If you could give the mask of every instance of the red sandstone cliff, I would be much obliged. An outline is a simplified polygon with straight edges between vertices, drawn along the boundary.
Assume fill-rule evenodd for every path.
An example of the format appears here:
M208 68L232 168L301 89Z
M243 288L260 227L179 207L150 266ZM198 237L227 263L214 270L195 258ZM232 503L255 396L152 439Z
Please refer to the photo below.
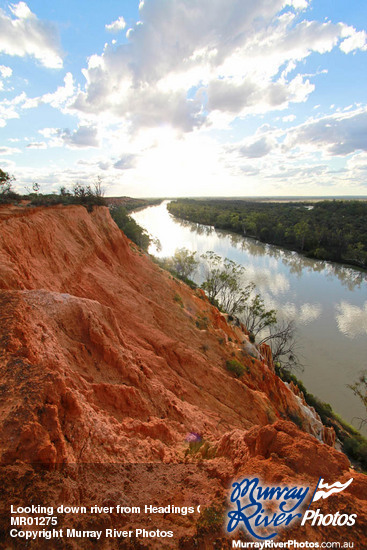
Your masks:
M307 526L283 534L301 540L352 540L365 545L367 484L365 476L350 471L348 458L306 432L315 433L331 444L331 435L306 413L301 400L274 375L266 348L256 360L243 345L245 334L239 328L230 326L222 315L210 305L201 291L195 292L160 269L120 232L106 208L99 207L89 214L82 206L4 210L0 219L0 337L1 341L0 388L0 457L5 496L1 527L7 537L7 504L37 501L88 504L111 502L144 503L160 497L164 502L222 506L232 480L244 475L256 475L270 483L316 484L320 475L332 482L356 478L347 492L322 503L324 513L341 503L359 515L354 529L329 527L320 532ZM212 547L212 539L219 538L224 549L228 543L222 531L204 525L198 514L192 517L165 517L161 528L172 528L181 548ZM247 369L241 381L226 372L225 360L237 358ZM204 444L196 451L185 440L191 431L200 435ZM114 515L103 518L107 525L117 525ZM83 539L75 547L93 547L93 543ZM138 465L155 463L153 474ZM102 544L107 548L124 547L107 540ZM154 543L140 540L141 548L152 548ZM157 541L158 547L177 547L165 541ZM134 525L133 520L126 516L124 525ZM135 464L135 476L125 472ZM290 419L304 425L302 432ZM113 467L124 463L123 471ZM123 489L117 482L123 476Z

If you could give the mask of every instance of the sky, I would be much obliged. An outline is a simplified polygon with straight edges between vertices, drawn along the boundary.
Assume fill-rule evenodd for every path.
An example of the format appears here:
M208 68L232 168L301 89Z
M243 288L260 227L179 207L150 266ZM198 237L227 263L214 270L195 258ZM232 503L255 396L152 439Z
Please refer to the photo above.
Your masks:
M60 0L11 3L0 0L0 168L15 176L15 189L25 193L36 181L43 193L58 192L61 186L71 188L76 183L89 185L101 177L106 196L164 197L191 196L314 196L367 195L367 2L363 0L183 0Z

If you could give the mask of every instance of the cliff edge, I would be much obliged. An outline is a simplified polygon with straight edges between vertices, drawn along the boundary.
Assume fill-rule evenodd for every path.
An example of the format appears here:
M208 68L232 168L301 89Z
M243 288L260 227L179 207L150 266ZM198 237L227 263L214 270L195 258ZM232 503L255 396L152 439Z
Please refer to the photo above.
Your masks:
M269 483L316 486L319 477L342 482L355 478L347 491L322 502L324 514L341 504L359 515L355 528L328 526L321 531L308 525L279 536L301 540L350 540L363 545L367 524L366 505L367 485L366 476L352 472L347 457L334 449L332 433L325 429L297 395L274 374L268 349L257 359L241 327L232 326L208 301L201 290L194 291L157 266L119 231L105 207L96 208L90 213L82 207L22 208L0 214L0 401L0 457L2 484L5 492L1 520L2 533L8 541L8 505L29 502L64 502L82 505L114 502L141 503L159 499L161 503L201 505L203 509L223 510L232 480L254 475ZM173 529L180 548L213 547L213 540L221 540L219 548L231 547L219 522L207 525L200 514L183 517L169 514L161 520L164 527ZM128 527L134 523L132 517L107 514L103 525ZM225 370L226 360L238 359L246 369L240 380ZM68 542L70 548L92 548L94 543L86 539ZM132 541L121 541L122 547L153 548L155 542L138 541L139 546L128 546ZM175 547L172 542L159 540L156 547ZM70 514L62 520L67 524L79 520ZM105 540L102 547L115 548L114 541ZM33 548L48 547L39 539Z

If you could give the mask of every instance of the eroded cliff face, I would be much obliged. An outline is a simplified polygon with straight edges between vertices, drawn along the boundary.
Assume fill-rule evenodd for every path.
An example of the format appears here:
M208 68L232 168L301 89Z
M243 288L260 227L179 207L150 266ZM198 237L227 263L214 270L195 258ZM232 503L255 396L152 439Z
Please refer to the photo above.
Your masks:
M256 475L271 483L296 483L314 486L320 476L333 482L356 478L342 500L358 514L359 520L352 533L346 528L325 528L321 534L309 527L298 528L295 539L328 540L326 532L331 530L331 538L361 541L366 524L366 482L364 476L350 471L348 459L330 446L317 440L310 432L332 445L332 434L321 427L312 415L306 414L301 399L273 373L269 351L262 348L260 359L253 358L242 327L233 327L206 299L202 291L193 291L157 266L123 235L111 219L107 208L99 207L89 214L82 206L8 210L0 218L0 336L1 340L0 435L2 473L8 501L34 498L35 493L48 500L98 504L120 498L112 465L153 464L163 469L165 499L174 504L191 501L207 506L213 503L223 505L231 480L245 475ZM190 544L209 544L213 537L224 535L197 527L198 517L188 518L167 517L163 522L172 527L182 547L193 548ZM161 493L162 480L157 472L142 488L137 481L124 487L123 498L143 502L149 491ZM225 370L227 359L238 359L247 369L240 381ZM187 436L191 433L199 434L204 444L197 450L189 447ZM89 541L79 542L77 547L88 547ZM81 467L98 463L97 469ZM325 513L329 505L326 500L322 507ZM224 536L221 545L230 544ZM105 521L115 524L112 516Z

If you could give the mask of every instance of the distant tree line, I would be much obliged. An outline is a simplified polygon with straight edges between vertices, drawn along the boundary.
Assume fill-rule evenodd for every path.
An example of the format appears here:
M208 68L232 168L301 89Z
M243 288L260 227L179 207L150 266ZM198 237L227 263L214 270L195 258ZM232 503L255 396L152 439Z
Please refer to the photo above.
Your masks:
M106 198L110 210L122 206L128 212L130 212L142 209L151 206L159 205L162 201L162 199L143 199L128 197L123 197L119 198Z
M212 225L217 228L228 230L272 244L295 250L310 257L326 260L341 262L361 267L367 269L367 201L347 200L335 200L312 203L302 202L272 203L254 202L242 200L205 200L181 199L168 203L168 210L175 216L198 223Z

